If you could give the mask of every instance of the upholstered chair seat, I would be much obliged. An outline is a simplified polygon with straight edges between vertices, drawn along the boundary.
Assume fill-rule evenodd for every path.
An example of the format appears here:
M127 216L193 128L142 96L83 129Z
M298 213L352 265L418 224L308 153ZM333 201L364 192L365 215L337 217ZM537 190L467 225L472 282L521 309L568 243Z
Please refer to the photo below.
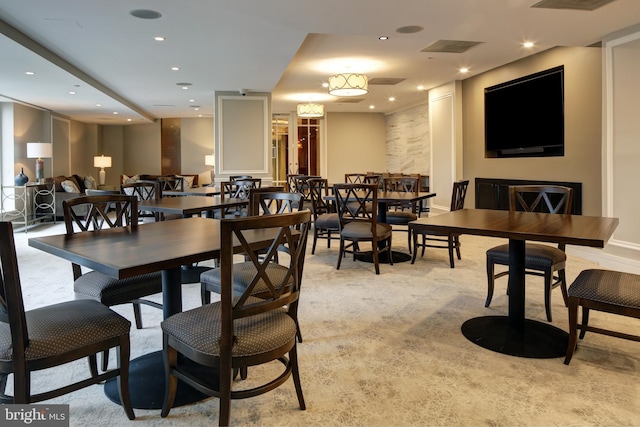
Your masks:
M525 248L526 263L524 268L539 270L550 269L553 265L565 262L567 258L565 252L553 246L531 243L526 243ZM509 244L505 244L487 250L487 259L496 264L504 265L508 265L509 261Z
M358 239L373 238L371 223L365 222L353 222L344 225L342 232L342 236L349 239ZM376 223L377 236L381 239L386 239L391 235L392 229L388 224Z
M95 271L89 271L74 281L74 290L76 298L89 298L97 300L108 306L120 304L124 301L129 301L136 300L149 295L162 292L162 285L161 272L156 272L124 279L115 279L102 273Z
M316 218L314 222L314 226L324 229L332 229L337 231L339 227L339 217L337 213L329 213L320 215Z

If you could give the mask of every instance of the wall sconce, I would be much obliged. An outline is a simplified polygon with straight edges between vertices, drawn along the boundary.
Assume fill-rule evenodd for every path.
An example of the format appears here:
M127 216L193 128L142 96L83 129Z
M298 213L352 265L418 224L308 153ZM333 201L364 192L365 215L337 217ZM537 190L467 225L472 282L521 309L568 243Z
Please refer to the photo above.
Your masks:
M106 173L104 168L112 166L112 158L109 156L100 155L102 156L94 156L94 167L98 167L102 169L99 172L99 184L104 185L105 183Z
M205 155L205 165L210 166L211 166L211 172L210 170L211 176L211 184L213 187L214 183L215 174L214 176L215 159L215 155Z
M52 143L28 142L27 145L27 158L36 158L36 181L39 183L44 183L44 162L43 158L52 158Z
M329 94L336 96L356 96L363 95L368 93L368 77L362 74L349 73L345 74L336 74L328 78L329 88Z

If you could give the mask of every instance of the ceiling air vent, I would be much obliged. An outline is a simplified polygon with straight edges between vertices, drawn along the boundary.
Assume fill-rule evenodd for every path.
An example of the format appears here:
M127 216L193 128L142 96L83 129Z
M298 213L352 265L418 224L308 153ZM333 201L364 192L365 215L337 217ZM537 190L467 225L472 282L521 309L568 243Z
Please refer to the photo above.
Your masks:
M349 97L345 98L340 98L335 101L335 103L349 104L353 104L358 103L364 100L364 98L358 98Z
M368 80L368 84L371 85L395 85L407 79L403 78L374 78Z
M565 9L584 10L591 11L601 7L616 0L542 0L530 7L537 8L560 9Z
M447 40L438 40L420 51L423 52L431 52L454 53L462 53L479 44L483 42L469 41Z

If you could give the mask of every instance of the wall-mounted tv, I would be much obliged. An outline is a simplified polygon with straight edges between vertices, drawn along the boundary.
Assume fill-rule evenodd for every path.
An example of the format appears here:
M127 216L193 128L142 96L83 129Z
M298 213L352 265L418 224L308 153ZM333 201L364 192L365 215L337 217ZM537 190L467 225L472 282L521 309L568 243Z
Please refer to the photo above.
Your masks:
M493 86L485 89L485 157L539 157L564 155L564 66L554 68Z

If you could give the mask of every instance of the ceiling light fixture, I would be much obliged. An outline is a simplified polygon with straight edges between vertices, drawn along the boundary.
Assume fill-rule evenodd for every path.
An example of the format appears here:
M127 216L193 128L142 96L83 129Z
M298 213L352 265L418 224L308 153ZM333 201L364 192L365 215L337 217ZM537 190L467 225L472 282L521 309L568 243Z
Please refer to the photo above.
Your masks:
M166 39L165 37L159 36L155 36L154 39L156 41L165 41Z
M315 103L304 103L297 105L297 116L302 117L306 117L310 118L317 117L324 117L324 105Z
M523 47L527 48L531 48L535 45L534 44L533 42L524 42L523 45Z
M380 35L379 40L384 41L388 40L390 38L387 36L381 36Z
M461 69L460 67L459 72L464 74L469 72L469 69L465 67L462 68Z
M328 78L329 88L329 94L336 96L356 96L363 95L368 93L368 77L362 74L352 73L347 73L343 74L336 74Z

